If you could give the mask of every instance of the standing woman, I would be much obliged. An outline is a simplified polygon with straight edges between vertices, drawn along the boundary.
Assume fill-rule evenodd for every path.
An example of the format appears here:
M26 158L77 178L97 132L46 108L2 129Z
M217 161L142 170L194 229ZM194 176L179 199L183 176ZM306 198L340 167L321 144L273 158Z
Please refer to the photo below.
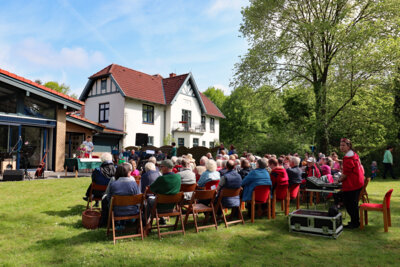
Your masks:
M342 176L340 177L339 182L342 182L342 187L344 202L347 211L351 218L351 222L343 227L350 229L358 228L360 224L359 219L359 212L358 201L360 192L364 184L364 170L361 164L359 157L352 149L352 145L350 140L342 137L340 144L340 150L345 154L343 158L342 172Z

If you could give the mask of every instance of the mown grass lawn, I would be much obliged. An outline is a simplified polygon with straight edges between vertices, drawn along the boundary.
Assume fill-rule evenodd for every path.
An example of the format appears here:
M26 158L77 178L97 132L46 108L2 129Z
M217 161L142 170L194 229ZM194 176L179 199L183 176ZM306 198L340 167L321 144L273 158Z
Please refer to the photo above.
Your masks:
M221 223L218 229L207 229L196 234L192 226L188 227L186 235L171 235L159 240L155 231L143 241L136 239L120 241L114 246L111 240L106 237L106 229L86 230L81 225L81 214L85 207L82 197L90 181L90 178L41 180L17 182L0 182L0 266L33 266L56 265L76 266L81 265L112 266L129 265L186 266L268 266L272 265L281 266L366 266L400 266L400 182L391 180L376 180L370 183L368 190L371 202L381 202L384 194L389 188L394 188L392 199L392 226L387 234L383 232L382 213L370 213L369 218L370 224L362 231L358 230L346 231L336 240L326 238L288 233L287 219L280 211L275 220L259 219L253 225L247 220L245 225L234 225L227 229Z

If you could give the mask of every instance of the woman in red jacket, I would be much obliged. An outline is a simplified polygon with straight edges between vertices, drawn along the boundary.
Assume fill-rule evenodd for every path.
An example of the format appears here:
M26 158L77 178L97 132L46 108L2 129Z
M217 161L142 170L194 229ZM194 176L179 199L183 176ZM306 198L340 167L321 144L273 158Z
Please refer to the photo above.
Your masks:
M359 157L352 149L352 145L350 140L342 137L340 144L340 150L345 154L343 160L342 171L342 175L339 180L339 182L342 182L342 187L344 202L347 211L351 218L351 222L344 227L351 229L359 227L359 216L358 201L360 192L364 184L364 170L361 164Z

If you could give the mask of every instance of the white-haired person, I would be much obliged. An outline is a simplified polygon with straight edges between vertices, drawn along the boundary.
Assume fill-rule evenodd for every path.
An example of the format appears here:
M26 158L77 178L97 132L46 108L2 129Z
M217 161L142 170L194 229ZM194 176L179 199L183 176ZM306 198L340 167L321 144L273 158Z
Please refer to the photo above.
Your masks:
M213 160L208 160L208 162L206 164L206 169L207 169L200 177L198 184L199 187L204 187L207 182L216 180L220 180L220 174L217 170L217 165L215 161Z
M113 158L111 154L109 153L104 153L101 155L101 159L102 163L101 166L93 170L91 177L92 177L92 182L93 182L100 185L108 185L110 181L111 178L115 176L116 169L113 163ZM86 192L86 196L82 198L86 201L88 201L89 196L91 188L91 184L90 184ZM103 192L95 191L91 193L96 197L100 198L103 196ZM98 202L96 200L95 206L98 206Z

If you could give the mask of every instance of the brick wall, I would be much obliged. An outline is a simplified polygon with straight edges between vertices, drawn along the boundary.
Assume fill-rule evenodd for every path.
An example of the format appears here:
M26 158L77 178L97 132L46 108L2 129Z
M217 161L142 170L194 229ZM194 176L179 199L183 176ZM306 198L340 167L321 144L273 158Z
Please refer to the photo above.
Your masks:
M55 146L56 150L55 159L55 171L61 171L64 169L65 155L65 149L66 127L66 110L64 109L57 109L57 116L56 137L56 142Z

